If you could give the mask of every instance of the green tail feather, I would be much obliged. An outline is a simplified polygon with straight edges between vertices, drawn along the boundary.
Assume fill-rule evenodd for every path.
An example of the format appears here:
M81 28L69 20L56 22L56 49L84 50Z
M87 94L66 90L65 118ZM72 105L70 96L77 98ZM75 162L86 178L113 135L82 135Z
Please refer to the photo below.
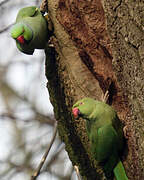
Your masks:
M119 161L113 170L114 174L116 178L116 180L128 180L128 178L126 174L125 170L121 161L119 159Z

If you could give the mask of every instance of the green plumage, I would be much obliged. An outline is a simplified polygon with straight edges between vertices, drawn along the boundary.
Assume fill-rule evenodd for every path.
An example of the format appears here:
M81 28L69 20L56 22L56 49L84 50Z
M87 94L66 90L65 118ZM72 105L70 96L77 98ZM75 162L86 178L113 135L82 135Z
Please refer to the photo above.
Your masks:
M118 117L116 112L112 107L108 105L103 102L97 101L90 98L85 98L81 100L80 100L75 104L73 106L73 114L76 116L82 116L85 120L86 118L86 125L87 133L91 143L91 150L95 158L103 167L104 171L108 177L111 173L113 171L117 179L118 180L128 180L127 175L126 177L125 171L121 162L119 158L119 153L122 151L124 143L123 142L124 139L123 134L123 127Z
M16 40L16 44L19 50L24 53L32 55L34 51L36 49L44 49L47 41L48 39L48 32L47 23L45 19L42 15L40 11L37 7L33 6L29 7L26 7L21 9L18 13L16 20L16 24L12 27L11 32L11 36ZM22 35L24 38L24 43L20 43L17 39L17 38Z

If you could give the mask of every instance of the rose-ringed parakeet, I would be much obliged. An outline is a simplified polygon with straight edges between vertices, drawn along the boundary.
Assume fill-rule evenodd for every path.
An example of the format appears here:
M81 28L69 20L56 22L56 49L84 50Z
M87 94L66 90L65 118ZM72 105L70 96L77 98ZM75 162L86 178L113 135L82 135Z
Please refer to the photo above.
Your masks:
M91 145L91 151L94 156L95 159L102 165L107 177L113 172L117 180L128 180L122 162L120 161L119 154L122 151L124 143L123 128L123 126L120 121L115 110L110 106L106 103L89 98L83 98L77 102L73 105L73 109L72 111L75 118L81 117L86 120L86 128L87 132Z
M16 23L13 26L11 30L11 36L16 40L16 44L19 50L24 53L27 54L32 55L35 49L44 49L47 41L48 41L48 31L46 19L43 17L40 11L37 7L33 6L29 7L27 7L23 8L19 11L16 19Z

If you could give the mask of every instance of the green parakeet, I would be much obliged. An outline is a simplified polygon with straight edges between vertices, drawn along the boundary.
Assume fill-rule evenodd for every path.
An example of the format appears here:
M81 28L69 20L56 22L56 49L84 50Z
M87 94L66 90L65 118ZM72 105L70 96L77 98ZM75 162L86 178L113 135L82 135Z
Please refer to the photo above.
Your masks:
M11 37L15 39L16 41L17 48L22 52L26 54L32 55L35 49L44 49L47 41L48 41L48 31L46 19L43 17L40 11L37 7L33 6L29 7L27 7L23 8L19 11L16 19L16 23L13 26L11 30Z
M72 111L75 118L79 117L80 116L84 119L86 120L86 125L87 133L91 143L91 150L94 157L103 167L104 171L105 172L107 177L113 172L117 180L128 180L122 163L119 158L119 155L123 148L124 142L123 130L123 126L120 121L115 110L110 106L106 103L89 98L85 98L80 100L73 105L73 109Z

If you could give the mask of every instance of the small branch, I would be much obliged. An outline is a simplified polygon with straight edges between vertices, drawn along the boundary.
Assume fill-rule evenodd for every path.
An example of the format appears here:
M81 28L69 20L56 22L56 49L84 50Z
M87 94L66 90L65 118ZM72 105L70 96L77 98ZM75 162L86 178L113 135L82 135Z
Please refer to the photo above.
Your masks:
M102 102L103 102L107 103L109 96L109 92L108 89L102 97Z
M75 165L74 168L76 172L78 179L78 180L82 180L80 174L78 167L78 166Z
M50 150L55 140L57 132L57 123L56 121L55 126L53 136L51 141L43 157L42 158L40 163L37 169L34 174L31 178L31 180L36 180L36 179L39 175L42 168L44 164Z
M10 1L11 0L5 0L1 2L0 5L1 6Z
M2 33L8 30L14 23L11 24L4 28L0 30L0 33Z
M51 126L53 126L55 124L56 120L51 118L50 116L47 116L35 111L34 110L35 114L35 117L30 119L22 119L15 116L14 113L10 112L8 112L0 114L0 120L3 120L5 117L5 119L7 118L11 120L20 120L26 123L28 123L36 120L37 121L42 124L47 124ZM23 109L22 110L23 112ZM20 110L19 111L20 113Z

